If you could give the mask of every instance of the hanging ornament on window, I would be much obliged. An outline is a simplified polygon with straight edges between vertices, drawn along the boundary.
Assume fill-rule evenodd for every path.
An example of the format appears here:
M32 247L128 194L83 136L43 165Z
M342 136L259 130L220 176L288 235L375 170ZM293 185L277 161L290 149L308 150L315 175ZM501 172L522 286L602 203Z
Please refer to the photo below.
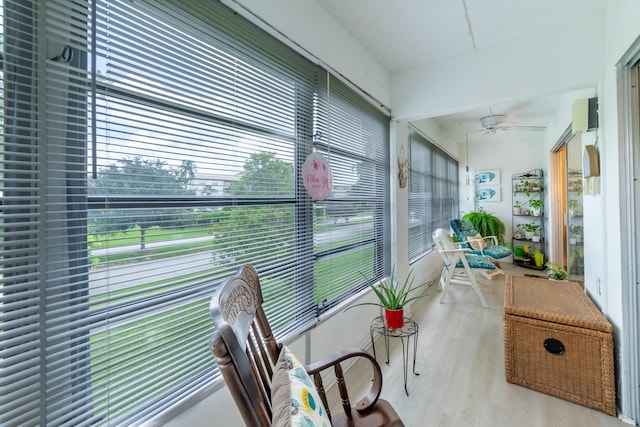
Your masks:
M308 155L302 167L302 175L304 185L309 195L315 200L324 200L329 196L332 191L332 175L330 165L327 159L321 154L315 151Z
M398 176L399 184L400 188L405 188L407 184L409 172L408 164L410 160L406 156L404 149L404 145L401 145L400 157L398 157Z

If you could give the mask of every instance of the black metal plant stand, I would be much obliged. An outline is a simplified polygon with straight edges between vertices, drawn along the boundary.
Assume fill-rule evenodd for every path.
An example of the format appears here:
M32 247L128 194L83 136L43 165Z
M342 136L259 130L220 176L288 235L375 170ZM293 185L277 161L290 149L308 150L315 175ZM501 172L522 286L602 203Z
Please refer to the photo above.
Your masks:
M416 353L419 327L416 322L404 316L404 324L402 328L392 329L386 327L384 316L380 316L373 319L370 329L370 333L374 357L375 359L376 355L374 333L378 333L384 337L386 356L387 357L386 364L389 365L389 338L400 338L402 344L403 356L403 367L405 392L408 397L407 381L408 371L410 338L413 337L413 368L412 370L414 375L419 375L415 368Z

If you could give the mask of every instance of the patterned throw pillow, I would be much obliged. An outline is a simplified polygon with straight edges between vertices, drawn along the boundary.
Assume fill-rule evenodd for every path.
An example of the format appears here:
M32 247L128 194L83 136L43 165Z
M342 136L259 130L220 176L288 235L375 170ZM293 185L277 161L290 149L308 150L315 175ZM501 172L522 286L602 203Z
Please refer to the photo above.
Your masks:
M273 414L272 425L279 427L331 427L330 421L323 405L310 377L299 359L284 345L274 369L275 370L272 382L272 404Z
M473 249L478 250L486 248L486 243L482 237L478 232L475 236L472 236L468 238L470 244Z

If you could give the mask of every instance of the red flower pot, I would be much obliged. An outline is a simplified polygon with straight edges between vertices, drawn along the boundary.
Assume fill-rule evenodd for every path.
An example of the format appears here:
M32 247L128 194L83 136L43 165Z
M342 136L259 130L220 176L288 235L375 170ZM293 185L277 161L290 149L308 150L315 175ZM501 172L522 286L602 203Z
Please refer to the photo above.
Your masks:
M398 329L402 328L404 324L403 315L403 310L402 308L395 310L385 309L384 310L385 314L386 326L391 329Z

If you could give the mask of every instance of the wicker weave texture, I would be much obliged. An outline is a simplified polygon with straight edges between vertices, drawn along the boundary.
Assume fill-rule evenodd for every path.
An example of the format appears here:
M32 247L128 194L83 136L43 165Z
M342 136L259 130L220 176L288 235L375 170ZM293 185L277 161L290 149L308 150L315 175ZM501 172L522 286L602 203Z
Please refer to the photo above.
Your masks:
M543 320L607 332L612 332L612 326L587 295L579 284L566 281L552 281L545 279L516 276L507 276L505 280L505 292L504 309L505 313Z
M569 320L563 324L550 321L548 315L541 319L535 318L536 309L526 302L527 309L523 311L532 317L507 313L508 298L515 293L515 300L519 298L518 277L507 281L505 292L504 338L505 352L505 373L507 382L519 385L602 411L612 416L616 416L615 397L615 379L613 361L613 341L611 333L573 325L582 322ZM553 304L568 304L573 307L584 306L590 308L590 304L578 301L571 302L566 299L589 298L582 292L570 293L558 302L555 293L547 293L545 297L556 299ZM547 350L544 344L549 338L563 344L563 354L555 354ZM557 320L564 319L564 315L556 313L549 317ZM583 319L591 317L593 312L577 316ZM545 300L541 295L535 295L536 300ZM511 306L512 311L518 312L518 306Z

